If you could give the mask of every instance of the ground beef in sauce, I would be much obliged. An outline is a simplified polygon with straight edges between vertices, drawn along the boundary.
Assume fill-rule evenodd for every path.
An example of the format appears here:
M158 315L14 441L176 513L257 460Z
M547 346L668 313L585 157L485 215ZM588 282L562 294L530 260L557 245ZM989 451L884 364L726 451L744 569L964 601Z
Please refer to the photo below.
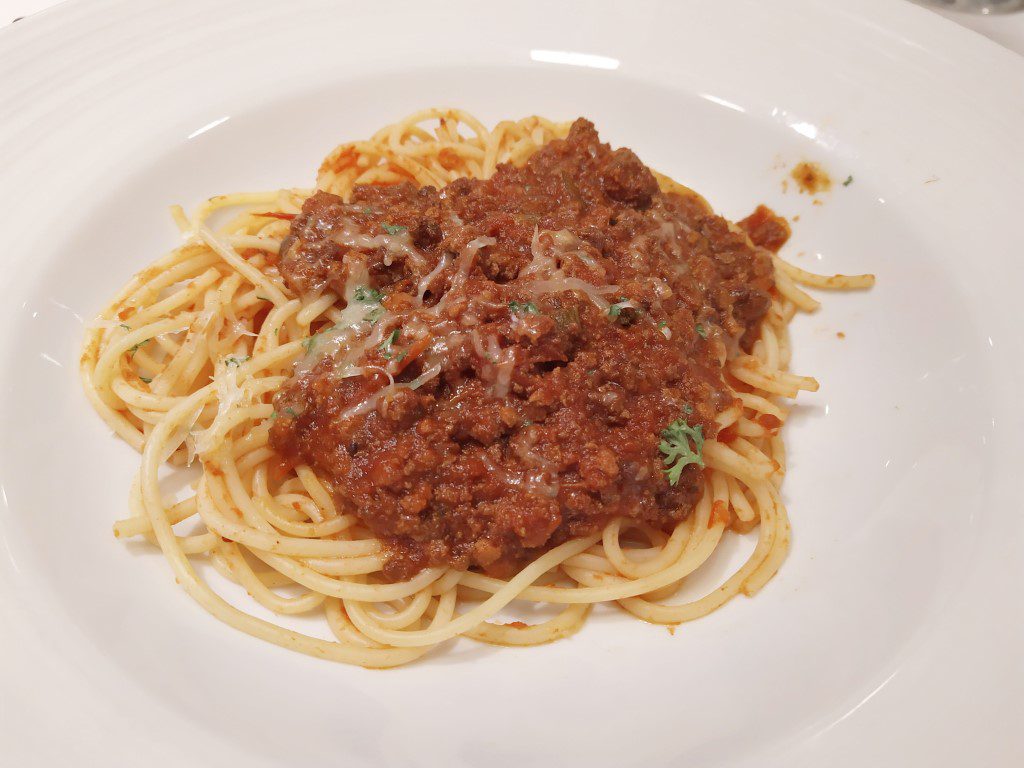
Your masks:
M310 464L332 487L344 509L354 512L388 547L385 577L405 579L428 565L445 565L505 576L544 550L572 538L596 532L613 517L624 516L667 529L690 514L700 490L700 467L688 465L674 487L666 479L658 446L660 430L681 417L714 436L716 415L734 401L721 373L727 350L750 347L774 290L770 254L750 243L744 231L712 213L699 197L662 193L652 172L629 150L602 145L591 122L577 119L566 139L549 143L520 168L504 165L487 181L461 179L440 190L403 185L357 187L350 202L320 191L306 202L281 250L280 269L291 287L305 296L330 289L342 297L358 276L386 296L374 324L343 350L317 357L316 347L276 395L271 444L289 462ZM766 213L754 222L772 243L779 237Z

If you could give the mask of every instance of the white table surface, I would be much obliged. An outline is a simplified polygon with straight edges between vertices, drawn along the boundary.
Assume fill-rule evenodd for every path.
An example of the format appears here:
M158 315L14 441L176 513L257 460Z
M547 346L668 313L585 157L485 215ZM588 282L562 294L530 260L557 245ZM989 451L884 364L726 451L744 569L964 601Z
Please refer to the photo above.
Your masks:
M966 13L948 10L934 10L938 13L989 38L1020 55L1024 55L1024 11L1004 14L983 15ZM0 0L0 27L6 26L19 17L24 17L58 4L58 0ZM909 0L893 0L893 2L905 2ZM842 2L842 0L827 0L833 2Z

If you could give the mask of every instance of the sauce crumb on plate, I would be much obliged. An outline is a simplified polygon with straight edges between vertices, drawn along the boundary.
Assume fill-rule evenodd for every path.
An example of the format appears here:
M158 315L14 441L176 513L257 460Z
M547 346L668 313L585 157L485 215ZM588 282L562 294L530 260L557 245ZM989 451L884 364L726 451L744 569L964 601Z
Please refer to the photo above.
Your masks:
M790 174L791 178L796 181L800 192L813 195L822 192L830 190L832 185L832 180L826 171L817 163L806 161L802 161L795 166Z

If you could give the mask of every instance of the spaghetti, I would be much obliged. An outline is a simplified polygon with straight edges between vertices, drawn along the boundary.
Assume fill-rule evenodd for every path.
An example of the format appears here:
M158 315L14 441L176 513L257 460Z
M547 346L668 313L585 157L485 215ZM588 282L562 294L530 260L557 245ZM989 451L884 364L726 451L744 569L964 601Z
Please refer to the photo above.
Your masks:
M790 526L779 492L787 461L779 430L788 416L783 400L818 387L816 380L788 372L791 351L787 327L797 311L813 311L819 303L801 288L852 289L872 286L872 275L818 277L773 256L775 293L747 353L735 345L723 367L734 403L716 414L717 438L702 441L699 497L690 513L670 530L626 517L613 518L598 532L557 543L503 579L485 572L430 563L398 580L384 578L389 549L319 470L307 463L283 463L270 442L277 414L272 399L303 366L322 328L354 328L354 294L329 289L298 295L280 273L279 253L311 190L214 196L189 217L177 206L172 212L186 243L143 270L121 290L88 332L81 363L82 382L93 406L115 433L141 453L141 465L129 494L130 516L114 523L116 537L143 537L161 548L177 580L194 599L221 621L264 640L314 656L369 667L401 666L456 636L499 645L536 645L574 634L595 603L611 603L648 622L673 625L706 615L740 593L753 596L775 574L789 550ZM340 145L321 165L317 186L348 201L358 185L412 184L441 188L460 178L489 179L504 162L520 167L549 142L566 137L570 126L536 118L501 122L491 130L459 110L423 110L383 129L369 140ZM757 529L757 542L747 561L715 590L694 602L670 602L688 578L710 558L724 537ZM281 616L321 613L334 639L320 639L259 618L228 604L198 573L191 559L204 558L266 609ZM517 601L560 606L556 617L535 625L496 623L494 616ZM182 468L197 461L202 471L185 498L168 497L161 488L165 465ZM658 175L661 190L686 197L710 212L708 204L687 188ZM631 302L594 295L590 300L609 313L631 309ZM441 372L427 366L404 387L415 390ZM394 391L394 368L373 373L385 393ZM558 290L584 291L587 284L564 277ZM495 360L494 387L508 387ZM336 349L355 342L343 333L336 337ZM217 227L212 220L237 209L235 216ZM427 275L418 297L421 304L433 278ZM195 523L192 533L174 527Z

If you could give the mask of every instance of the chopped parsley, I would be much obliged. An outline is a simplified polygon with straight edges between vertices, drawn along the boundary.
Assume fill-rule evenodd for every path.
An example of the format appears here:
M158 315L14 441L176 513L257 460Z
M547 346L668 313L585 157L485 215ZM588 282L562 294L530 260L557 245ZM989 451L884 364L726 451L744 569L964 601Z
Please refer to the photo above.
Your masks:
M134 345L128 350L130 357L133 357L138 350L143 346L149 343L153 339L146 339Z
M680 418L672 423L661 432L661 440L659 444L659 449L665 456L663 463L669 468L664 470L670 484L674 486L678 483L683 469L690 464L695 464L703 468L704 463L701 455L704 443L701 424L691 428L684 418Z
M526 302L510 301L508 305L510 312L514 314L540 314L540 312L536 305L532 302Z
M298 414L293 408L289 407L284 409L285 414L293 418L297 418Z
M842 183L843 186L846 187L850 185L853 181L853 176L849 175Z
M356 287L354 294L355 301L366 303L380 303L386 295L382 292L370 287L361 285Z
M256 295L256 299L265 301L270 302L271 300L270 298L260 295Z
M693 412L693 407L689 403L685 403L683 407L683 412L688 415L692 414Z
M376 323L383 315L385 311L383 307L378 306L370 311L364 316L363 320L371 325Z
M120 323L119 326L127 331L130 331L131 329L130 325L124 323Z
M400 329L395 329L378 347L383 358L390 360L394 357L393 346L398 341L400 333Z
M619 301L611 305L607 312L609 318L624 325L629 325L632 320L643 313L643 309L636 304L626 296L621 296ZM632 310L632 314L624 314L625 310Z
M659 328L663 328L668 326L668 322L664 320L662 320L657 323L657 327Z
M225 358L224 362L226 367L234 366L238 367L238 366L252 358L248 355L240 358L233 356Z
M367 215L371 215L374 213L373 209L368 207L365 207L361 209L362 213L366 214Z
M380 225L390 235L398 235L407 231L407 227L402 225L395 225L385 222Z
M310 352L313 347L317 344L319 336L334 329L336 325L330 325L323 327L316 333L302 340L301 343L307 354Z
M607 312L610 318L618 318L621 314L623 309L627 308L629 299L626 296L620 297L620 301L610 306Z
M695 330L698 335L703 339L707 339L708 333L707 329L702 323L697 323L695 326Z
M142 381L148 384L152 382L153 379L151 377L147 377L139 375L139 379Z

